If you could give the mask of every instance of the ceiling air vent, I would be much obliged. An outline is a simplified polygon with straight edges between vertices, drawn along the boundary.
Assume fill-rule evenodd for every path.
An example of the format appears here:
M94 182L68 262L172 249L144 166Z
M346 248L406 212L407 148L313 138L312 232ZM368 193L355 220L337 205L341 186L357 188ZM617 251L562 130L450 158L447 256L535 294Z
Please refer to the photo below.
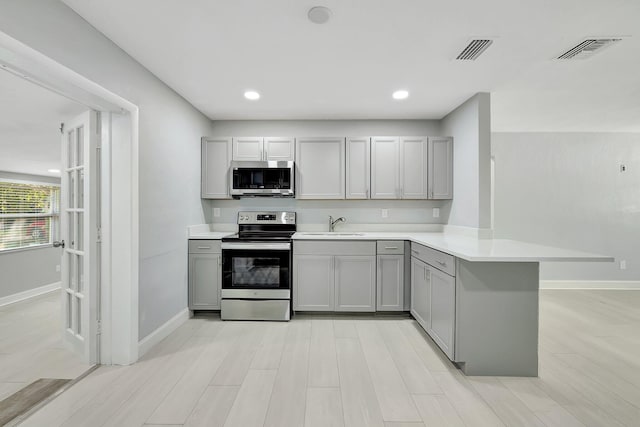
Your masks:
M586 59L601 51L605 48L623 39L621 38L589 38L576 45L556 58L557 59Z
M494 41L490 39L472 39L469 43L463 50L456 58L456 60L476 60Z

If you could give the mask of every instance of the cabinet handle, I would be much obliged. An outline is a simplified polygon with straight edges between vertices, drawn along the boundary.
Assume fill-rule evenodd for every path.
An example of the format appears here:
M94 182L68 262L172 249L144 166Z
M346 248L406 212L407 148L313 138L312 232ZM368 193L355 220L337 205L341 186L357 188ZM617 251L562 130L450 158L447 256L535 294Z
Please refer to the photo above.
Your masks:
M386 246L385 249L398 249L398 247L396 246Z
M444 267L448 266L447 265L446 262L438 261L437 262L437 263Z
M411 253L414 254L419 255L419 252L417 250L413 250L412 248Z
M365 192L365 198L369 199L367 198L369 198L369 189L366 189Z
M196 248L201 249L211 249L211 246L199 246Z
M427 269L425 268L423 269L424 275L424 279L426 282L427 278Z

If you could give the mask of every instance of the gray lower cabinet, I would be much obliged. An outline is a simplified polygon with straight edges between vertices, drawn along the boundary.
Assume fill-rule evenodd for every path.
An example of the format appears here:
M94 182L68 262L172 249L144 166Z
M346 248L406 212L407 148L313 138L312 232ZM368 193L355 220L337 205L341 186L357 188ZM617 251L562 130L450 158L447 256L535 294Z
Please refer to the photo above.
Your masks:
M377 296L376 307L377 311L404 311L405 301L405 270L404 241L377 241Z
M333 311L356 312L374 312L376 308L376 249L375 242L361 241L295 241L293 249L293 303L295 311Z
M219 240L189 240L188 298L189 310L220 310L221 271L221 252Z
M294 285L293 296L294 310L301 311L334 311L334 292L335 284L334 261L333 256L325 255L294 255L293 260L293 281Z
M376 312L376 256L337 256L334 258L335 266L335 311L358 312Z
M411 277L411 313L418 322L452 361L455 356L455 333L456 277L448 273L455 273L455 259L450 255L419 245L412 244Z

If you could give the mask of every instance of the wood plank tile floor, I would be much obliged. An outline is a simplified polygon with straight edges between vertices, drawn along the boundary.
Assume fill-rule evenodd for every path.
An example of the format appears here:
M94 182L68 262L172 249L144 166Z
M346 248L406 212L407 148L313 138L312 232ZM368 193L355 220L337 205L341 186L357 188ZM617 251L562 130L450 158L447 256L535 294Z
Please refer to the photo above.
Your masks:
M61 339L61 304L59 292L52 292L47 294L12 304L0 307L0 401L40 378L75 379L90 368L71 352L64 348Z
M540 299L540 376L536 378L495 377L465 377L451 364L411 318L313 317L299 316L289 323L225 322L210 318L192 318L147 354L139 363L128 367L101 367L23 422L22 426L191 426L324 426L371 426L392 427L455 426L640 426L640 291L543 291Z

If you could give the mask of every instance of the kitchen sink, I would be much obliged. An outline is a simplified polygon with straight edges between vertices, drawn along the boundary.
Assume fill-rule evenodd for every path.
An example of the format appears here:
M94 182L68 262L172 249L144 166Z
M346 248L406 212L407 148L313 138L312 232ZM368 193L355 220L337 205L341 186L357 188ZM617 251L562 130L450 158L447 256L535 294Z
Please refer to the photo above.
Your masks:
M298 234L306 236L364 236L364 233L355 233L335 232L301 232L303 233L298 233Z

